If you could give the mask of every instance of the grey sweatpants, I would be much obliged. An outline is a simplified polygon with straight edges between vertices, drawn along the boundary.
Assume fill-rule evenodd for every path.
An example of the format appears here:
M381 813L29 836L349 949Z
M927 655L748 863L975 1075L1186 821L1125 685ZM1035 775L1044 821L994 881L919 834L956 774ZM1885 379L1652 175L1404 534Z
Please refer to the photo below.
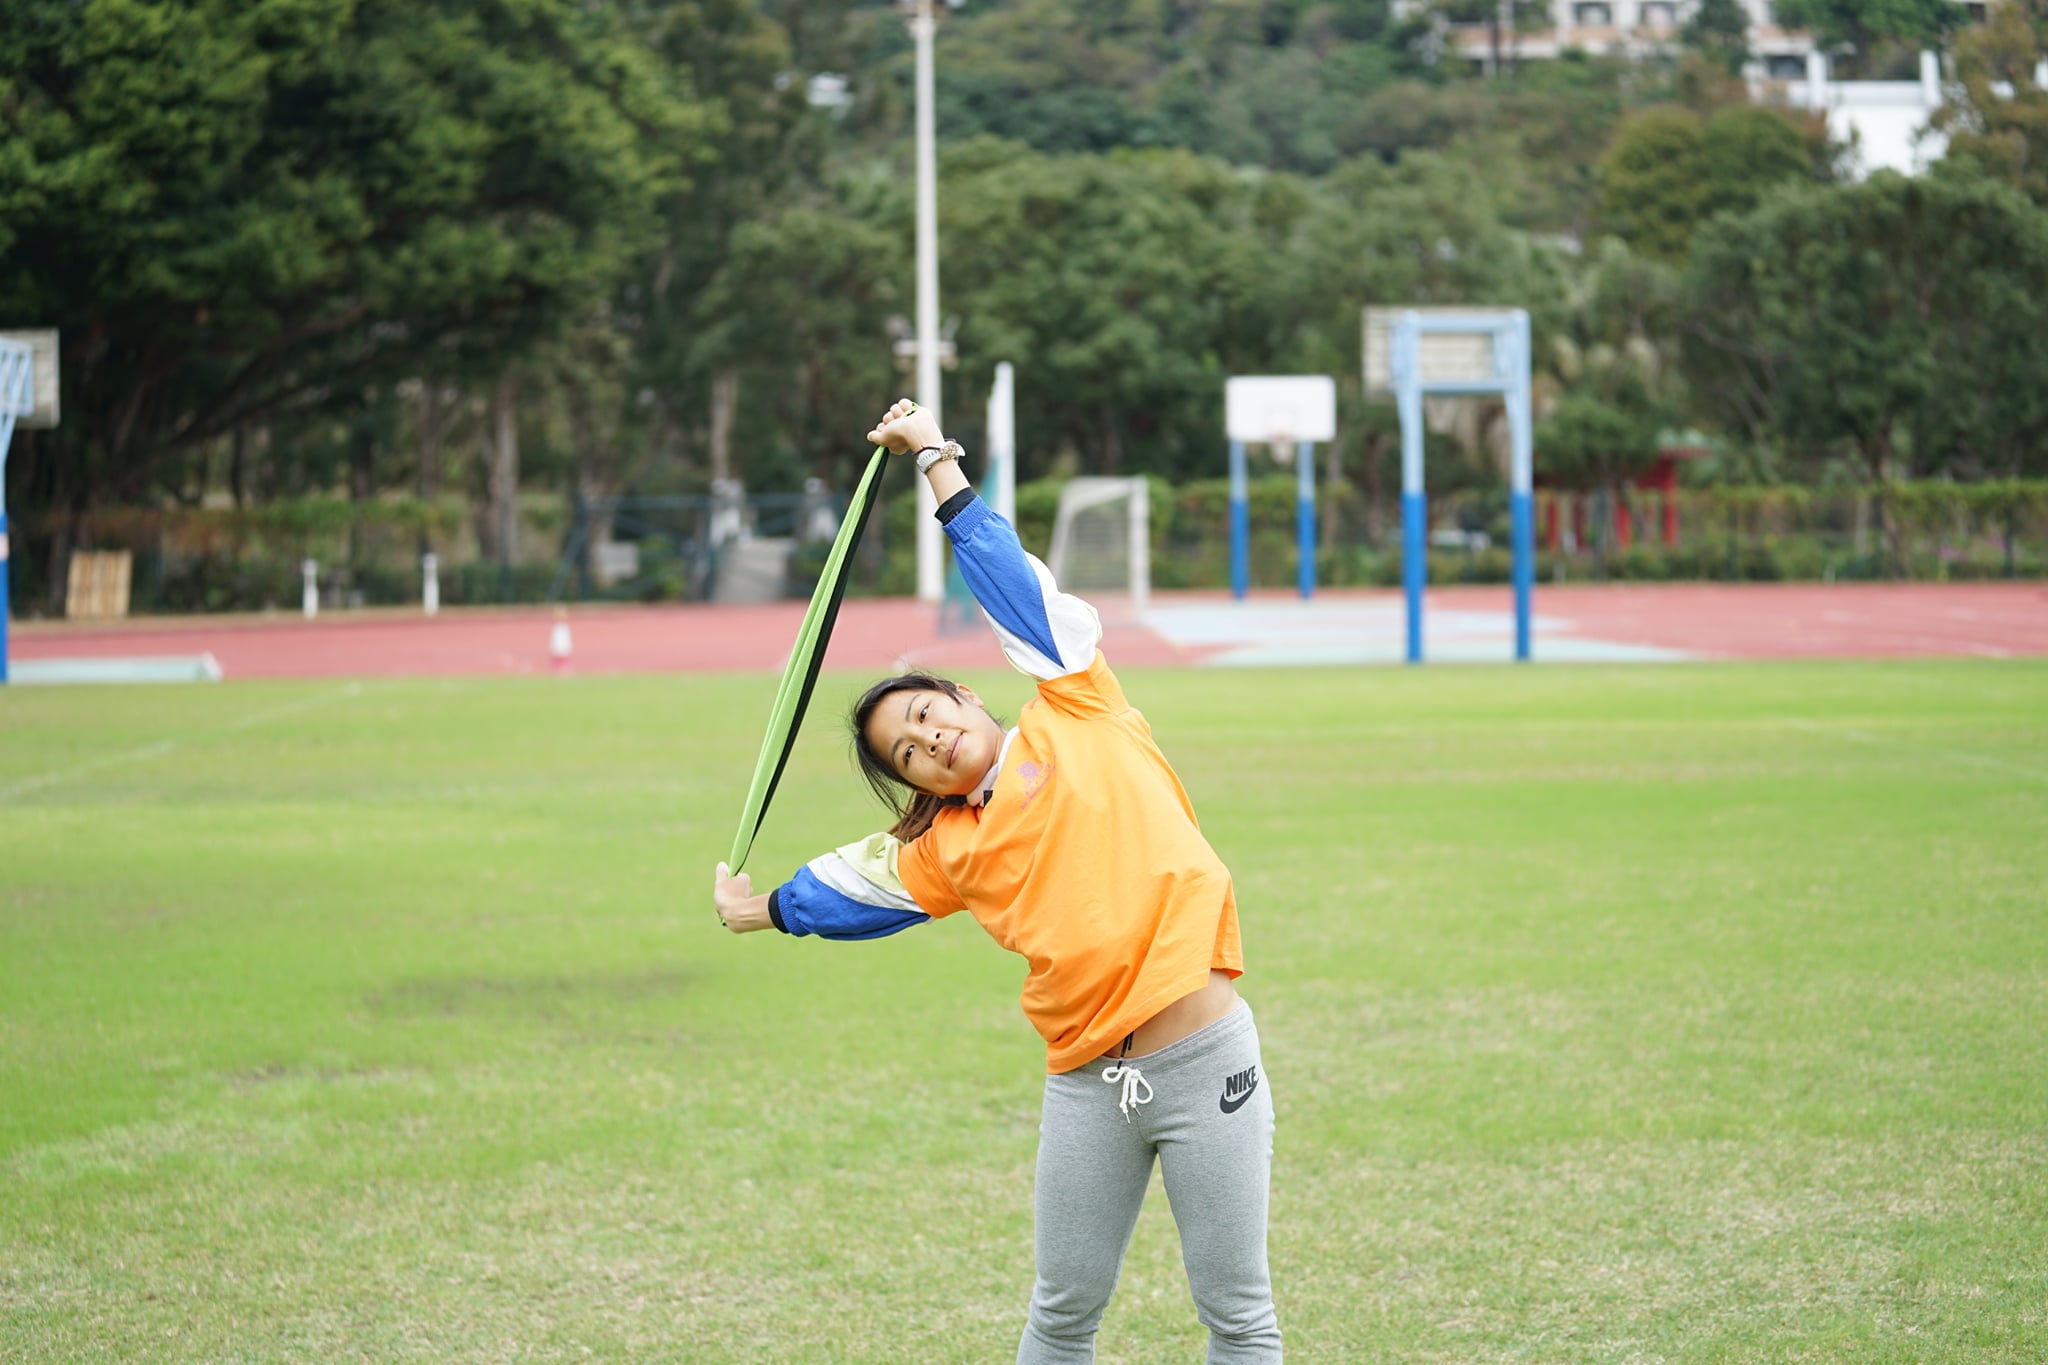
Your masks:
M1019 1365L1094 1361L1094 1336L1113 1289L1157 1158L1182 1245L1183 1259L1200 1321L1209 1328L1209 1363L1279 1361L1283 1358L1267 1263L1268 1196L1274 1123L1271 1093L1260 1065L1258 1036L1249 1007L1241 1004L1227 1017L1148 1056L1128 1059L1135 1081L1114 1062L1099 1061L1047 1078L1036 1172L1036 1283L1018 1356Z

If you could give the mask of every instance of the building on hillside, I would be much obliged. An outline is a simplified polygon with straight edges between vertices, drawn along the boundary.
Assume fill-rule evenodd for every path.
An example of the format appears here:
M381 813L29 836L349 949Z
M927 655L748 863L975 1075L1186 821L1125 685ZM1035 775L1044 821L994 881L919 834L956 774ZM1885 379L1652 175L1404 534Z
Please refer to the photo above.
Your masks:
M1826 55L1816 52L1809 54L1805 80L1781 83L1773 90L1754 80L1750 88L1754 99L1782 98L1790 107L1825 112L1830 138L1848 148L1848 171L1859 180L1882 168L1917 176L1946 153L1946 137L1930 123L1946 96L1943 64L1934 52L1921 52L1917 81L1831 81ZM2048 90L2048 60L2042 61L2033 73L2034 84ZM2010 98L2011 88L2003 83L1995 83L1993 93Z
M1945 99L1943 60L1934 52L1921 53L1917 80L1832 80L1828 55L1817 49L1810 34L1777 25L1770 0L1738 0L1750 16L1748 82L1752 100L1825 113L1831 137L1847 149L1846 168L1858 180L1882 168L1918 175L1946 152L1946 139L1930 123ZM1571 50L1633 58L1653 57L1671 52L1696 0L1549 0L1551 25L1543 28L1453 24L1445 29L1446 50L1483 71L1492 71L1497 63L1549 60ZM1981 20L1985 6L1975 0L1955 0ZM1420 9L1426 0L1396 0L1397 12ZM2034 74L2035 84L2048 90L2048 60Z
M1830 139L1846 148L1846 169L1858 181L1883 168L1911 175L1921 174L1946 152L1946 136L1931 126L1932 117L1944 102L1940 59L1932 52L1921 52L1918 81L1832 81L1826 55L1817 51L1808 53L1805 79L1784 83L1781 96L1790 107L1825 113ZM1752 81L1752 98L1765 98L1759 82Z
M1502 27L1499 56L1505 62L1553 59L1571 49L1602 55L1645 57L1671 52L1694 5L1686 0L1549 0L1551 24L1547 27ZM1806 55L1815 49L1810 34L1777 26L1769 0L1739 0L1750 16L1749 47L1754 59L1754 74L1762 79L1793 80L1806 76ZM1482 23L1449 25L1446 50L1484 71L1492 71L1496 60L1494 26ZM1397 13L1422 9L1422 0L1396 0Z

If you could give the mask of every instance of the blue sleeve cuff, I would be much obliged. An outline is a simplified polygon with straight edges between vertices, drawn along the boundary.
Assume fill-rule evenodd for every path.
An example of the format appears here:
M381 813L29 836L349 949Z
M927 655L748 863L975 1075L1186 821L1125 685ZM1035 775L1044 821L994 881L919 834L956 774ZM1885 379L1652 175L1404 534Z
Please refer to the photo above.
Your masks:
M925 922L931 917L922 913L866 903L847 896L826 884L806 867L771 894L769 905L771 920L780 931L797 937L813 935L832 940L855 941L884 937Z

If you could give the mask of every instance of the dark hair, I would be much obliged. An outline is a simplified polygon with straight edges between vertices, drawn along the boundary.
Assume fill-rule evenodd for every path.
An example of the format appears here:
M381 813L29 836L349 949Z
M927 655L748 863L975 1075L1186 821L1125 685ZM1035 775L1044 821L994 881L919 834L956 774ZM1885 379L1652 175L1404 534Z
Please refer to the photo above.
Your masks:
M879 800L898 817L888 832L905 843L923 833L945 806L962 804L965 798L938 796L918 789L906 782L885 756L875 753L866 736L866 726L878 705L890 695L905 691L939 691L957 701L963 700L956 683L921 671L885 678L868 688L856 701L849 716L858 771Z

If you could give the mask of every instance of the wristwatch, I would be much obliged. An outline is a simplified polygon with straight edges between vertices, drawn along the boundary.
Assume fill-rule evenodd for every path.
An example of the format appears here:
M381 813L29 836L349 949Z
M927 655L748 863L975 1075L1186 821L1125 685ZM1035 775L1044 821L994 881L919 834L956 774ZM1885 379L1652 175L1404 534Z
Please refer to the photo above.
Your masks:
M958 461L964 458L964 449L956 440L947 440L942 445L924 448L917 454L916 465L919 474L926 474L936 464L943 461Z

